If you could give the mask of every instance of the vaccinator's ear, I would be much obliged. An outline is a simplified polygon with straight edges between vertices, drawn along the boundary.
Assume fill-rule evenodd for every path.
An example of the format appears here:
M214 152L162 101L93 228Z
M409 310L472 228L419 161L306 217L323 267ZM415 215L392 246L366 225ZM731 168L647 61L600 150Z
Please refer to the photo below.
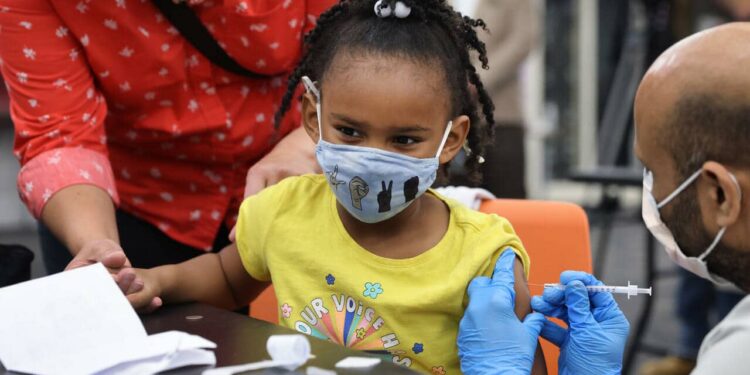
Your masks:
M443 149L439 157L439 163L442 165L449 162L458 154L467 138L470 127L470 119L467 115L462 115L452 119L452 126L450 130Z
M709 195L710 206L709 211L713 217L709 219L714 221L718 227L728 227L735 223L739 220L741 209L742 192L739 183L734 175L722 164L713 161L709 161L703 164L702 171L704 177L708 184L707 189L700 190Z

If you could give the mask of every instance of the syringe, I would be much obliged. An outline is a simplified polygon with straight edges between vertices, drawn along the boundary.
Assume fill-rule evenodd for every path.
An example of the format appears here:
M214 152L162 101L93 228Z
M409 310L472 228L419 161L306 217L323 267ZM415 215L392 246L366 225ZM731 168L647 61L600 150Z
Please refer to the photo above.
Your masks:
M607 292L617 294L627 294L629 300L631 296L635 296L639 294L648 294L650 297L652 294L652 287L646 288L640 288L636 285L632 285L629 280L627 286L616 286L600 285L586 286L586 289L591 292ZM562 284L556 283L548 283L544 284L544 288L556 288L560 290L565 290L566 286Z

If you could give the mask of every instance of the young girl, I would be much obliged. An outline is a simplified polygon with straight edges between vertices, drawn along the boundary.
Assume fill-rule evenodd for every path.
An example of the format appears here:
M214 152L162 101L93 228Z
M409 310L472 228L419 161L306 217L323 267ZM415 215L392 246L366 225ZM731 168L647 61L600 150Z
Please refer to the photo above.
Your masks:
M237 243L216 254L208 254L180 264L139 271L146 287L129 298L136 307L147 306L155 295L168 302L201 301L231 308L246 304L272 281L279 301L280 324L316 337L329 340L351 348L381 352L394 362L424 372L439 374L460 374L456 343L458 324L467 303L466 288L474 276L490 275L500 252L509 248L517 254L516 269L517 313L521 318L530 311L524 273L529 271L529 259L511 225L501 217L474 212L429 190L440 166L448 163L463 147L472 149L469 166L476 166L493 125L493 107L470 61L469 50L476 50L486 68L486 53L473 28L484 24L459 15L442 0L344 0L321 16L316 29L306 38L307 53L290 79L288 92L277 115L277 121L289 109L300 81L308 88L302 100L302 124L316 145L317 158L325 174L289 178L244 201L236 230ZM476 95L481 103L487 127L477 119ZM547 373L538 352L534 373Z

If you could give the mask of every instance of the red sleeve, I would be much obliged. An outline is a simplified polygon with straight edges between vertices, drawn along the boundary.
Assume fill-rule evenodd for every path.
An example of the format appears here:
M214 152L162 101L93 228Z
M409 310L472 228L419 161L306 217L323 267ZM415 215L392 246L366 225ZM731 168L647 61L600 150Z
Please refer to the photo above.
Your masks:
M22 166L18 179L19 193L33 214L38 217L47 199L58 190L73 184L93 184L107 191L117 201L111 169L107 156L106 138L103 126L107 110L105 100L96 88L84 54L79 43L66 27L47 0L1 0L0 5L0 56L2 60L1 70L7 84L10 98L10 110L15 132L14 152ZM49 163L50 155L58 155L50 160L61 158L65 163Z

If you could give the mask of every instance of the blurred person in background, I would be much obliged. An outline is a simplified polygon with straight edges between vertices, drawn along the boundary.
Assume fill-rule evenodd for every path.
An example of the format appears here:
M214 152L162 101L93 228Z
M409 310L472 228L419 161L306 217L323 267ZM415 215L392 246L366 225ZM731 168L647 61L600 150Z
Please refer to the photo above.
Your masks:
M217 44L240 65L257 76L232 73L216 65L184 37L156 6L157 2L126 0L108 2L45 0L0 0L2 74L9 89L11 115L15 131L14 153L22 165L17 181L20 197L40 223L41 246L47 271L51 273L101 260L112 270L127 271L127 266L152 267L163 264L176 263L227 245L228 228L233 226L242 199L287 176L317 171L312 142L299 127L300 117L298 107L274 129L273 117L286 87L286 77L300 60L302 36L315 26L317 16L336 1L332 0L287 1L279 0L182 1L184 7L203 24ZM125 291L137 285L133 271L115 277Z
M538 13L532 1L528 0L452 0L453 6L462 14L483 19L490 32L480 33L480 38L486 45L490 63L489 70L481 70L479 74L493 100L495 107L494 117L496 122L494 142L485 152L485 160L480 169L482 176L481 186L498 197L507 198L526 198L525 172L524 122L522 104L520 68L538 41L540 33L540 22ZM470 181L455 168L451 168L451 183L455 185L473 185ZM453 164L462 165L458 160Z

